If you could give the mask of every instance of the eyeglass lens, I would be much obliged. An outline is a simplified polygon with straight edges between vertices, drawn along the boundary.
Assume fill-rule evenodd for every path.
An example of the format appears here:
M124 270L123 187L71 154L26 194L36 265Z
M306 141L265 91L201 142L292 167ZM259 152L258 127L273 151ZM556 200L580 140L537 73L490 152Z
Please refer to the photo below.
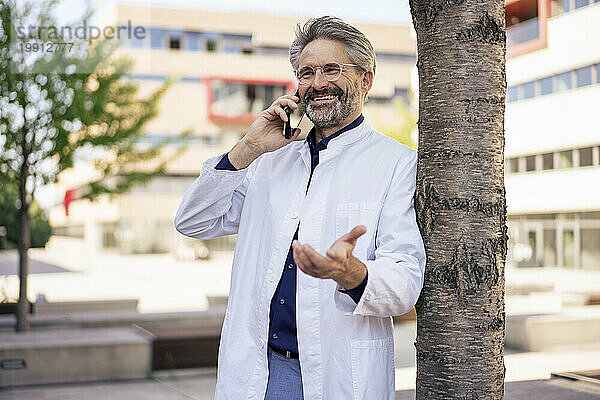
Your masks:
M333 63L328 63L322 66L313 67L309 66L305 66L299 69L297 73L297 77L300 84L306 85L311 83L314 81L316 74L316 70L320 68L325 79L329 81L333 81L337 80L340 76L342 71L342 67L339 63L331 62Z

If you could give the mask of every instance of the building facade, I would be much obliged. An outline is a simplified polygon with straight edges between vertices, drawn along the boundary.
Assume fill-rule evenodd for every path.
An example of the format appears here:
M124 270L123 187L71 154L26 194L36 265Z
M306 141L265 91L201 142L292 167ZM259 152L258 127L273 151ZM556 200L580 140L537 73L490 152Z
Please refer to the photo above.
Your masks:
M527 267L559 267L581 269L600 270L600 112L600 0L506 0L506 15L508 50L507 70L507 96L505 126L506 187L509 233L509 265Z
M295 92L297 84L288 60L294 25L304 22L307 18L277 17L259 14L218 12L193 9L152 7L131 5L116 5L107 19L121 26L141 26L146 34L141 38L122 39L118 53L135 60L134 70L128 79L135 80L140 86L142 96L158 88L169 77L177 76L177 80L161 100L159 116L147 125L146 140L152 142L189 130L193 133L185 139L186 151L168 165L167 173L143 187L134 188L129 194L112 199L105 198L93 203L76 199L69 203L69 216L61 203L51 209L50 218L55 233L50 245L60 246L61 241L71 246L79 242L88 252L111 248L127 253L165 252L173 249L186 240L174 230L172 220L183 193L199 174L202 163L206 158L228 151L242 137L252 121L279 96ZM393 104L396 98L409 102L409 90L416 60L415 37L411 27L357 23L357 27L367 35L375 47L377 63L376 78L363 114L376 129L380 123L388 127L399 117ZM75 168L62 174L57 187L57 193L75 190L94 176L90 154L87 161L85 155ZM232 249L235 237L214 239L207 244L214 249ZM312 125L305 117L301 126L305 135Z

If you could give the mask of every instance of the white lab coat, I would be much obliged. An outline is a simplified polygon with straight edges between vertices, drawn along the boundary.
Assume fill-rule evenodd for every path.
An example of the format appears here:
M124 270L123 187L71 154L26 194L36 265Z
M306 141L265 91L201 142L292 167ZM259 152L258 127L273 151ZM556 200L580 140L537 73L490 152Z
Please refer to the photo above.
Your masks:
M215 169L223 154L205 161L200 175L186 192L175 217L175 227L184 235L203 239L238 233L233 260L229 298L220 342L215 400L263 400L268 380L267 349L270 301L277 287L292 239L299 223L299 243L308 243L323 255L336 239L361 223L367 226L367 233L358 239L354 254L368 267L368 282L359 303L354 303L350 296L338 291L341 287L334 280L314 278L297 269L296 317L298 346L305 400L394 400L394 356L392 316L408 312L414 305L422 288L425 264L424 246L416 223L413 201L415 187L417 155L415 151L377 132L364 120L360 125L332 139L321 153L306 194L310 171L310 153L307 141L295 141L275 151L263 154L244 170L232 171Z

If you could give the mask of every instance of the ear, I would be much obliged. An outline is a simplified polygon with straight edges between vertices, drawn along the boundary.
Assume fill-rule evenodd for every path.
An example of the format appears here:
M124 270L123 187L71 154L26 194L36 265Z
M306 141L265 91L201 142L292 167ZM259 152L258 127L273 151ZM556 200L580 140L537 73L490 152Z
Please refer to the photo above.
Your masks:
M365 71L362 78L361 83L361 88L366 94L370 90L373 84L374 76L373 72L371 71Z

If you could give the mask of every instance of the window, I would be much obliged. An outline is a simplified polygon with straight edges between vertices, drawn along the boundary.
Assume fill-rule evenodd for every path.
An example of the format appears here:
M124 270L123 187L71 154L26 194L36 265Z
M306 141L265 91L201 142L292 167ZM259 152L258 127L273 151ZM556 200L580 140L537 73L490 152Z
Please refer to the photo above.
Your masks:
M575 70L576 75L577 79L577 87L579 87L591 85L592 81L592 69L591 65L586 67L580 68Z
M575 265L575 252L574 231L572 230L563 230L563 266L573 268Z
M114 248L118 247L118 241L116 237L115 233L118 229L118 223L105 223L101 224L102 236L102 248Z
M559 154L559 168L569 168L573 167L573 161L572 150L567 150L569 151L561 151Z
M200 49L200 36L198 33L194 32L190 32L186 33L185 41L184 42L186 46L186 49L192 51L199 51Z
M535 86L534 82L527 82L522 85L523 89L523 94L525 99L534 97L535 95Z
M557 257L556 256L556 229L543 229L543 253L542 258L544 266L556 266Z
M557 90L559 91L568 90L572 88L572 84L571 71L567 71L569 72L562 73L557 75Z
M553 91L553 78L551 77L547 77L539 80L540 90L541 95L551 94Z
M155 49L159 49L163 47L163 42L162 31L157 29L151 29L150 32L151 44L151 48Z
M217 41L213 40L207 40L206 43L206 50L209 52L216 52L218 47L218 45Z
M570 10L571 8L570 1L572 0L563 0L562 2L563 6L563 10L566 12Z
M518 100L518 87L514 86L510 86L507 90L507 101L509 102L513 102Z
M169 40L169 48L172 49L181 49L181 38L179 37L170 37Z
M581 238L581 264L582 268L600 270L600 229L586 228L582 228L580 232Z
M575 0L575 6L576 10L578 8L584 7L588 5L589 5L589 0Z
M252 36L250 35L237 34L227 33L222 33L219 38L220 40L220 51L227 53L234 54L239 53L243 53L244 49L252 49Z
M535 171L535 157L533 154L532 156L528 156L525 158L526 162L526 171Z
M583 148L579 149L579 166L592 166L593 164L593 148L591 147L586 147L588 148Z
M213 100L210 106L210 112L212 116L219 118L236 118L248 116L252 117L269 107L274 100L287 92L287 86L284 84L261 84L216 80L212 82L212 96Z
M554 154L552 153L547 153L542 155L542 166L543 170L547 170L555 168L554 167Z
M52 227L52 234L58 236L64 236L80 238L84 238L84 225L70 225L66 226Z
M540 37L539 33L540 19L538 19L538 8L537 1L533 0L508 1L505 7L506 35L507 46L511 48L520 44L536 40Z
M509 172L512 173L517 173L518 171L518 158L512 158L508 160L509 168Z
M600 83L600 62L599 64L595 64L596 76L596 83ZM598 0L599 1L600 3L600 0Z

